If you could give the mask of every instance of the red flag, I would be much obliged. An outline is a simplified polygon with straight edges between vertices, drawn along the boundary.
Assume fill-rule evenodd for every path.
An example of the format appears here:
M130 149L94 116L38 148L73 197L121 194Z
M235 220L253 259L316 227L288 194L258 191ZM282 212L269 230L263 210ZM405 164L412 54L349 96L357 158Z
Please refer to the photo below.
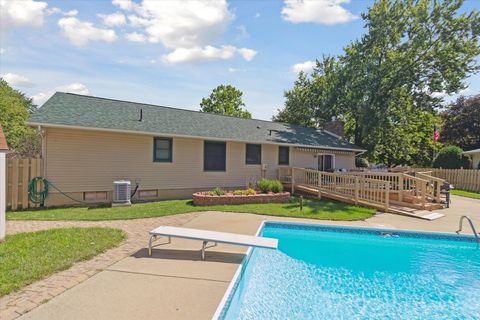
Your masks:
M433 141L436 142L439 140L440 136L440 134L436 126L434 126L434 128Z

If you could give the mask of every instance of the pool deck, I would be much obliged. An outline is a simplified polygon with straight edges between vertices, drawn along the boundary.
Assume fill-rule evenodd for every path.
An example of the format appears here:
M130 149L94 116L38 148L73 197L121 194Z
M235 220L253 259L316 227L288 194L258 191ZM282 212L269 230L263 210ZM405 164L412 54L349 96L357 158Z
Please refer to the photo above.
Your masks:
M96 274L22 316L21 319L199 319L210 319L215 311L244 255L246 248L222 244L207 250L206 261L202 261L200 255L201 242L181 239L173 239L171 244L162 245L153 250L153 257L148 257L146 247L149 229L152 224L152 221L145 225L145 246L138 245L132 254L113 264L106 267ZM447 232L453 232L457 229L460 216L464 214L470 215L476 225L480 227L480 200L454 196L452 208L441 210L446 216L433 222L390 214L379 214L365 221L341 222L304 219L284 218L251 214L208 212L194 214L184 221L177 216L177 224L186 227L254 235L263 220L272 220L302 222L321 224ZM470 226L464 225L464 233L471 234Z

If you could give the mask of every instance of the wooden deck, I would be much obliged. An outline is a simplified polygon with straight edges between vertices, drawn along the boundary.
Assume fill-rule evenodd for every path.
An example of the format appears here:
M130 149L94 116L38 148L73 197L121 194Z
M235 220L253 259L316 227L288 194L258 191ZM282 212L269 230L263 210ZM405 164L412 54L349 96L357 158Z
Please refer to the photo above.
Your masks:
M280 168L277 178L293 193L301 193L319 198L323 197L346 203L364 206L391 213L429 220L441 218L443 214L430 211L442 208L439 189L440 181L433 183L427 179L423 179L403 174L392 173L370 174L330 173L301 168Z

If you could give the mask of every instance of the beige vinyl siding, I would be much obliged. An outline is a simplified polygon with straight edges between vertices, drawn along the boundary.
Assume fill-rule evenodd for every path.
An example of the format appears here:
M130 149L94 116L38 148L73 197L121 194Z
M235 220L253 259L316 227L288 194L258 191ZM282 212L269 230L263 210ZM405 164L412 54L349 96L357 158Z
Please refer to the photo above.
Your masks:
M293 156L293 165L297 167L316 169L318 168L318 158L314 156L317 154L311 152L298 150L294 150L294 151L291 155L291 160ZM345 154L342 152L340 153L332 150L330 154L334 155L334 169L351 169L355 167L355 157L354 153Z
M115 133L87 130L47 128L44 140L45 175L56 186L65 192L79 195L84 192L103 191L113 191L113 180L126 179L132 181L132 189L135 185L135 181L140 181L140 190L158 190L158 198L175 198L175 193L183 197L192 190L204 190L218 186L226 188L242 187L262 177L262 165L246 165L245 160L246 144L242 142L226 142L226 172L204 172L203 167L203 151L204 143L203 139L187 138L173 138L172 163L153 161L153 136L138 134ZM265 177L276 178L278 163L278 145L262 144L262 164L266 164ZM316 167L317 159L310 153L297 151L294 147L290 147L290 166Z
M77 130L47 129L47 147L46 175L54 184L68 192L111 190L113 181L119 179L140 180L141 189L197 188L218 186L223 187L244 185L247 178L261 175L261 165L245 165L245 143L227 142L227 165L226 172L203 172L203 140L197 139L173 138L173 159L172 163L153 162L153 137L145 135L111 133ZM269 158L267 154L263 160L268 163Z

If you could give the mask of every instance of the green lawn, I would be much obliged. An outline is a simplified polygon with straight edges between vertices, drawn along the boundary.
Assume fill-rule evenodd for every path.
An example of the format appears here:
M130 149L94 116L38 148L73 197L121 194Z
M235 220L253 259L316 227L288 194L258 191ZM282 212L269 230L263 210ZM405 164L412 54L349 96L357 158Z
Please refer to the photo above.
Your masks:
M64 270L72 266L75 262L88 259L120 243L125 237L124 231L108 228L63 228L27 233L23 233L7 236L4 242L0 242L0 296L5 295L34 281L45 277L57 271Z
M451 189L451 194L452 194L460 196L467 197L475 199L480 199L480 193L476 192L466 191L465 190L453 189L452 191Z
M102 208L64 208L11 212L7 213L7 219L12 220L105 220L132 219L164 216L190 212L209 211L216 211L250 213L276 216L295 217L328 220L363 220L372 216L376 210L357 206L348 205L337 202L322 200L323 201L305 199L303 210L300 210L298 202L292 198L291 202L286 204L258 204L236 205L198 206L194 206L191 200L177 200L154 202L139 204L135 204L130 207Z

